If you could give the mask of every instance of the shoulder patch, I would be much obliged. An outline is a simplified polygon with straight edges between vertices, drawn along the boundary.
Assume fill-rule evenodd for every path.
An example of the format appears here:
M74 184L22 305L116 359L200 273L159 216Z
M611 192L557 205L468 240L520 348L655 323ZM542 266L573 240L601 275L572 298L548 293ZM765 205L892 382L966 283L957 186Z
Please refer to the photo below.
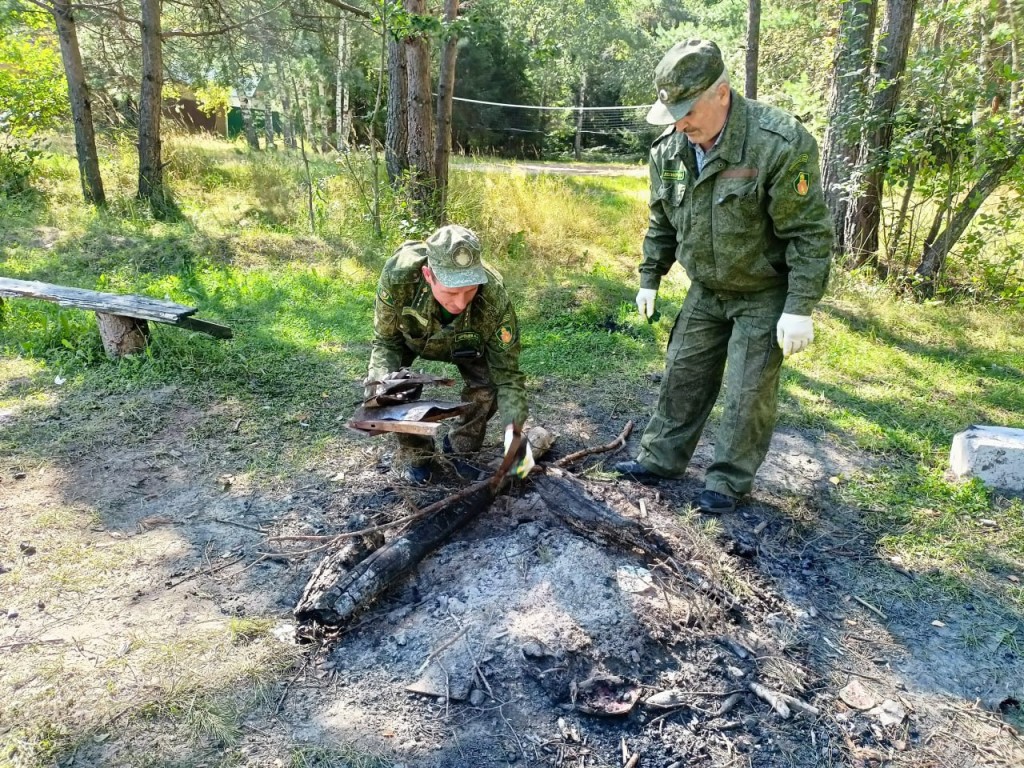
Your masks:
M505 322L498 327L495 333L497 344L501 349L506 350L513 346L517 339L518 335L518 329L515 323L511 322Z
M377 300L386 305L393 307L394 305L394 298L392 293L388 289L383 286L378 286L377 293Z
M797 195L803 197L807 195L810 187L808 173L802 170L797 173L793 183L794 188Z

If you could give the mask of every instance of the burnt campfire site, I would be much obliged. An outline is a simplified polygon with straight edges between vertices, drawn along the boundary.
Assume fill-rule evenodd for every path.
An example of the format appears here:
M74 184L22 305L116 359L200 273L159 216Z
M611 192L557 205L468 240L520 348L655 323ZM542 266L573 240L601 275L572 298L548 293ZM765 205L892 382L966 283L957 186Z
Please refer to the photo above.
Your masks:
M206 650L190 644L210 627L264 615L272 620L262 641L238 631L226 654L238 659L265 642L277 671L258 685L260 696L239 707L240 728L233 734L206 733L173 765L322 765L460 768L547 766L558 768L766 768L770 766L1024 766L1024 745L1015 718L1024 689L1014 614L999 607L952 602L880 551L856 510L831 501L831 487L863 459L822 435L780 429L753 496L730 515L702 516L691 507L700 476L642 484L607 469L636 446L632 421L580 408L524 430L538 464L524 480L511 475L499 442L477 455L479 478L467 481L449 464L429 486L404 486L391 468L394 430L434 435L454 412L444 402L421 399L422 388L444 382L414 375L352 415L351 450L285 489L253 485L220 469L214 454L186 453L175 445L201 415L179 405L159 444L80 456L81 473L74 479L30 472L15 480L25 509L47 504L48 487L73 485L78 498L114 511L88 528L80 547L133 547L137 569L118 586L78 604L23 611L3 643L11 663L39 665L60 652L66 672L125 659L109 679L123 679L136 651L119 639L156 631L161 648L184 642L182 668L202 672ZM133 765L132 750L177 743L146 690L176 691L158 672L145 674L102 715L80 712L86 735L54 765ZM711 460L706 438L693 462L697 473ZM21 554L29 587L34 552ZM203 694L200 686L186 689L191 702ZM39 684L27 671L22 685ZM978 642L960 641L969 629Z

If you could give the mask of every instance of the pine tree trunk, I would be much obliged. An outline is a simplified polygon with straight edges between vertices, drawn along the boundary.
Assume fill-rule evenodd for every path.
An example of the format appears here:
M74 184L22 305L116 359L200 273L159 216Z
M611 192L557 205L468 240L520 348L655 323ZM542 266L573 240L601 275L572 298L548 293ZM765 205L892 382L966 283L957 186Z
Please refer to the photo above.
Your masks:
M385 148L385 163L389 182L394 187L398 185L409 167L408 148L408 69L405 45L391 38L388 42L388 76L389 80L387 110Z
M279 61L276 66L278 77L278 88L280 93L281 105L281 116L283 140L286 147L293 149L297 148L294 131L293 112L292 101L289 90L289 84L282 66Z
M445 42L440 61L437 106L437 130L435 138L434 158L438 205L438 219L441 224L447 222L446 213L449 163L451 151L452 108L454 91L457 49L458 40L451 26L458 16L458 0L445 0L444 19L449 35Z
M275 133L273 119L273 111L272 106L269 101L264 111L264 130L266 142L266 149L270 150L275 148Z
M300 89L296 84L296 101L301 107L303 122L303 134L308 145L315 150L317 142L315 125L311 100L311 95L308 84L303 84Z
M436 184L433 159L434 135L430 65L430 53L428 39L421 34L405 39L408 73L408 157L410 174L408 188L409 199L421 219L427 222L436 222L435 194ZM405 8L408 13L422 16L426 14L426 0L405 0Z
M879 47L876 57L877 64L872 80L876 85L870 111L870 119L862 134L857 163L857 173L860 179L857 195L847 212L844 237L850 265L855 267L871 264L877 268L881 202L893 130L893 117L899 100L901 80L904 74L916 9L916 0L888 0L879 40Z
M99 166L89 89L86 80L78 40L76 23L71 10L70 0L54 0L51 11L56 24L67 83L74 127L76 151L84 200L99 207L105 206L105 196Z
M352 127L352 119L350 103L350 93L347 76L348 72L350 51L350 44L348 32L347 17L340 16L338 32L338 64L336 74L336 121L337 147L339 151L348 151Z
M138 197L148 203L156 216L160 217L169 213L170 199L164 185L163 174L161 134L161 115L163 76L161 19L162 0L140 0L141 18L142 66L141 90L139 104L139 133L138 150L139 154Z
M248 146L255 151L259 151L260 148L256 131L249 99L243 95L240 101L240 106L243 122L244 131Z
M1020 53L1019 39L1017 29L1017 11L1013 0L1006 0L1006 11L1010 29L1013 30L1008 43L1010 47L1009 52L1011 71L1020 73L1022 64ZM1021 112L1021 96L1020 92L1021 84L1019 78L1013 78L1010 84L1008 110L1011 115L1016 115Z
M332 122L327 93L327 88L323 78L318 78L317 83L318 105L320 121L320 149L321 153L325 154L331 151L332 147L330 139L332 127Z
M578 105L579 109L577 113L576 126L574 141L574 159L580 162L582 154L582 141L583 119L584 115L583 108L585 105L586 81L586 71L581 75L581 81L578 96Z
M857 141L866 104L866 85L871 60L873 36L877 9L877 0L843 0L839 32L839 38L834 57L826 128L822 152L822 184L835 230L835 244L837 252L845 253L844 226L849 200L847 188L857 152Z
M757 99L758 66L761 13L761 0L748 0L746 40L744 96L749 99Z

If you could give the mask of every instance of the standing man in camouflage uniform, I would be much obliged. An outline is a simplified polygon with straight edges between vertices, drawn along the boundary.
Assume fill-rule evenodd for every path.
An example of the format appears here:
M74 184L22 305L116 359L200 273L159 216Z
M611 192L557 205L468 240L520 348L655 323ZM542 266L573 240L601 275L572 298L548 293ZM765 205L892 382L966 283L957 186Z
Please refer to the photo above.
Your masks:
M649 226L643 245L637 306L643 316L652 317L660 280L678 260L692 282L671 334L664 377L655 414L646 428L636 460L620 462L614 468L638 479L682 477L725 379L725 400L714 460L706 472L705 489L695 501L701 511L714 513L734 511L737 499L748 493L768 448L777 415L777 397L782 358L801 350L813 340L812 310L823 295L829 271L832 229L820 182L817 143L795 118L780 110L746 99L731 89L719 47L711 41L690 40L671 47L655 71L658 100L647 115L648 123L670 126L653 144L650 155L651 198Z
M481 260L481 246L475 232L457 225L446 225L422 242L406 241L385 264L379 280L375 302L373 343L367 379L368 389L391 373L410 365L417 357L455 364L464 381L461 400L474 404L445 438L444 451L463 455L481 449L488 421L499 409L506 428L505 445L508 450L513 429L520 430L528 415L523 373L519 369L520 338L516 315L498 272ZM417 484L430 481L434 444L430 437L398 434L399 450L398 460L404 480ZM525 452L512 470L524 476L534 464L527 440L522 440Z

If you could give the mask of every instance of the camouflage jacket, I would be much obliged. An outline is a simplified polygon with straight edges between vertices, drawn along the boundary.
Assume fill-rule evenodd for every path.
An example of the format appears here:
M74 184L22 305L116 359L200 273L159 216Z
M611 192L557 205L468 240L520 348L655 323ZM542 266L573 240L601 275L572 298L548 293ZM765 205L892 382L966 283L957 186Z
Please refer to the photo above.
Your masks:
M482 359L487 365L497 392L498 407L504 422L522 426L528 415L524 375L519 369L520 335L516 316L500 275L484 261L488 282L481 286L471 304L447 325L442 324L441 309L421 272L427 258L426 245L418 242L407 242L386 262L379 280L375 302L374 331L368 378L377 379L400 368L404 352L411 351L418 357L452 363Z
M833 229L821 186L816 142L795 118L777 109L743 97L732 90L731 108L721 141L708 153L703 171L698 175L694 150L685 136L671 127L654 142L650 154L650 216L640 268L641 287L655 289L677 259L691 278L714 292L747 293L787 285L786 313L808 315L824 293L830 266Z

